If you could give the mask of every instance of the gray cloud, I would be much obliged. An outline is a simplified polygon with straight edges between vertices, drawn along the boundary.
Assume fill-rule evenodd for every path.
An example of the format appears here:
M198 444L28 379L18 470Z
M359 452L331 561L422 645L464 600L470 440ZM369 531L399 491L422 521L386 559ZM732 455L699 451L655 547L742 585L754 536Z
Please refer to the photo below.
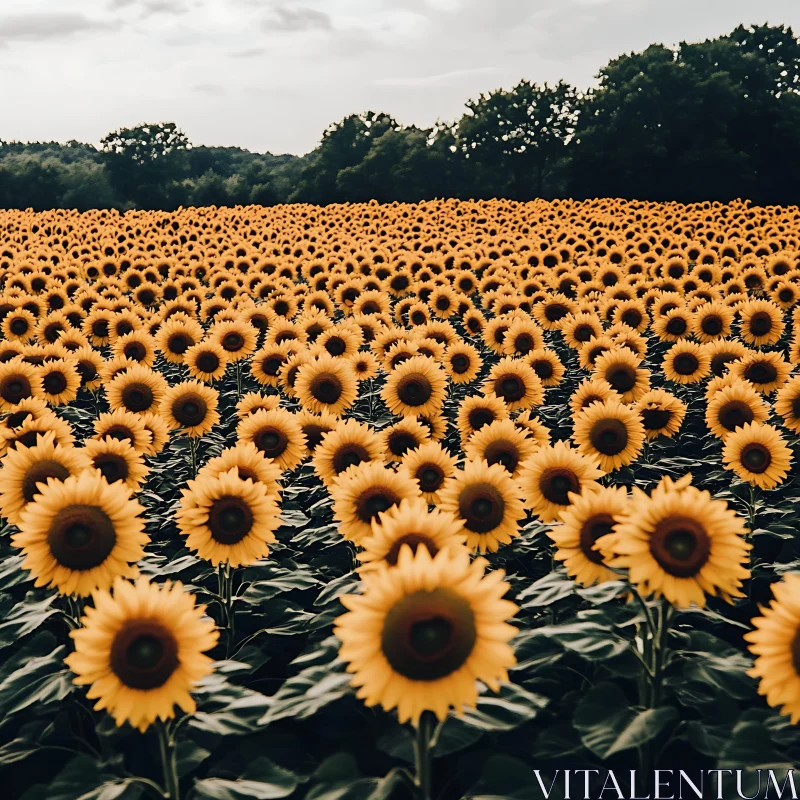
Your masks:
M105 21L93 20L78 12L58 12L50 13L33 12L0 16L0 43L15 41L33 41L60 38L79 33L90 31L106 30L116 27L116 23Z
M313 30L333 30L333 24L330 14L306 7L290 8L286 6L274 6L271 15L262 22L262 29L268 31L299 32Z
M229 54L233 58L241 58L243 59L257 57L263 55L267 52L266 48L260 47L254 47L250 48L247 48L235 51Z
M488 66L468 69L460 69L431 75L394 78L384 78L375 80L373 85L384 87L410 87L408 88L431 86L448 85L462 78L483 75L493 74L499 72L497 67Z
M209 83L201 83L192 87L193 91L211 96L219 97L226 94L225 88L219 84Z

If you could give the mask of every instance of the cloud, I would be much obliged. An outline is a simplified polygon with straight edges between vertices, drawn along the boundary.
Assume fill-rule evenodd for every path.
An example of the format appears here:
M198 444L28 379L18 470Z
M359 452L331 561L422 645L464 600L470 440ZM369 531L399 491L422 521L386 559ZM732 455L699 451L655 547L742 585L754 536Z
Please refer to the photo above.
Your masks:
M493 74L499 71L497 67L488 66L486 67L454 70L426 76L415 76L379 79L374 81L373 85L381 87L418 87L447 85L461 78L482 75Z
M107 7L111 11L115 11L136 6L140 6L140 16L143 18L159 14L174 15L181 15L187 13L190 9L184 4L175 0L111 0Z
M192 87L193 91L208 95L217 97L222 96L226 93L224 87L218 84L210 83L201 83Z
M313 30L333 30L333 24L330 15L312 8L302 7L291 9L285 6L275 6L272 15L263 21L262 28L267 31L299 32Z
M0 18L0 44L12 41L36 41L60 38L83 32L116 28L117 24L112 22L93 20L78 12L65 12L43 13L32 12L4 16Z
M260 47L253 47L231 52L230 56L234 58L251 58L261 56L267 52L266 48Z

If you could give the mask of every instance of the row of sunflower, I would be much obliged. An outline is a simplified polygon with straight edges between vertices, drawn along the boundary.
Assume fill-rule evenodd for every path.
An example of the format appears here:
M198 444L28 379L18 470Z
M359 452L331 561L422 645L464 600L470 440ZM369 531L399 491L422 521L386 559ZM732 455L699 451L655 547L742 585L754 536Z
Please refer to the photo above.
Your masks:
M639 765L643 781L655 766L698 764L791 763L798 747L792 724L800 720L800 580L796 578L794 450L800 415L800 217L794 209L604 201L535 203L437 201L418 205L187 209L176 212L0 213L0 514L6 523L0 544L0 706L5 708L0 764L19 797L391 797L532 796L531 768L552 774L567 764Z

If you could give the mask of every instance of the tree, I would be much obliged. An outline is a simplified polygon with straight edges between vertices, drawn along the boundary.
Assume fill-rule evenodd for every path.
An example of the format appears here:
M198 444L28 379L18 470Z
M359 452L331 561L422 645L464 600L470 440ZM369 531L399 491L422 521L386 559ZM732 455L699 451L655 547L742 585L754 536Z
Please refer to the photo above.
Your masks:
M482 166L484 177L496 176L497 190L509 189L519 200L553 193L553 187L548 184L549 173L555 163L564 156L566 148L574 133L579 111L580 95L574 87L561 81L554 87L522 81L510 91L501 90L481 95L478 100L467 103L468 113L464 115L456 130L457 146L466 159Z
M141 207L166 208L170 206L167 196L171 194L170 184L180 182L187 174L187 161L182 157L191 145L184 133L173 123L142 124L134 128L123 128L108 134L101 142L104 162L109 172L112 183L123 196L129 197Z

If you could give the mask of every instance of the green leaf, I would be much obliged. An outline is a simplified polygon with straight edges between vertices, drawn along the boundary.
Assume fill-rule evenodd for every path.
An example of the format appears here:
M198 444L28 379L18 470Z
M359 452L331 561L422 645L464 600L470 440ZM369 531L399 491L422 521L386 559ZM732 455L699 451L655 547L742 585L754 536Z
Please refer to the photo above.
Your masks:
M637 747L655 738L666 728L676 722L679 716L678 711L672 707L662 707L654 709L648 709L636 715L619 735L613 745L608 749L603 757L608 757L617 753Z
M485 694L478 698L476 709L466 709L462 718L465 724L483 731L502 731L511 730L536 717L539 711L548 704L548 699L513 684L503 684L498 695Z
M52 594L42 599L36 600L37 593L29 592L23 601L14 606L0 626L0 648L7 647L40 627L44 621L61 612L53 605L58 595Z
M502 754L497 754L489 757L483 767L480 780L470 791L467 796L472 800L535 800L541 800L541 795L529 766L521 760Z
M587 749L602 759L611 751L622 734L635 717L635 713L629 706L628 700L623 691L615 683L603 682L592 688L583 698L576 708L573 717L574 726L580 733L582 742Z
M72 675L62 664L66 648L62 646L47 655L31 658L0 682L0 707L7 716L17 713L35 704L44 705L61 700L73 690Z
M260 757L251 763L242 775L234 779L208 778L195 782L195 791L198 798L206 798L210 800L270 800L287 797L293 793L298 784L297 776L276 764L266 757Z
M558 625L554 625L538 628L526 633L525 638L531 640L542 639L556 642L566 650L576 653L589 660L596 661L602 661L619 655L629 647L629 640L615 635L609 628L598 623L585 621Z
M141 793L132 778L120 778L108 772L97 762L87 756L82 755L75 758L46 786L46 800L116 800L123 797L127 800L139 797ZM36 787L32 787L20 800L37 798L41 796Z
M304 719L310 717L320 709L352 693L350 686L352 675L342 672L332 672L328 665L309 667L286 681L272 698L272 703L267 713L259 720L260 724L267 725L280 719L287 718Z

